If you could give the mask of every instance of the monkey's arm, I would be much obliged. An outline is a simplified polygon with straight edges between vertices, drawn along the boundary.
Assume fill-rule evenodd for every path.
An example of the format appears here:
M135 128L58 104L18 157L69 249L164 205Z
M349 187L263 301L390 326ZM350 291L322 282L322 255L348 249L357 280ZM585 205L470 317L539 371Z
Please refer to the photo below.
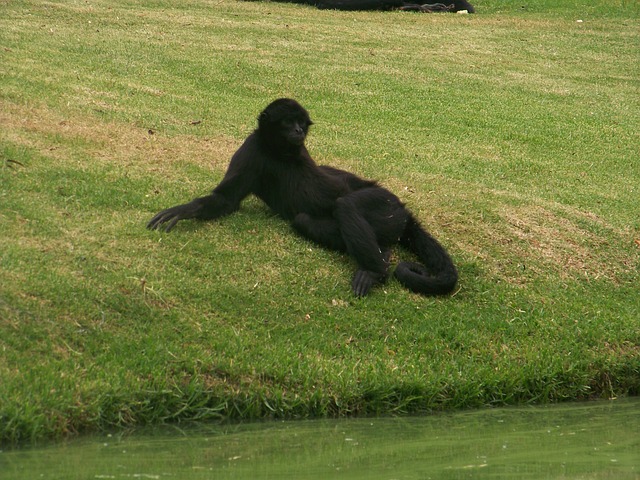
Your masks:
M235 212L239 207L239 202L230 201L223 196L215 193L210 194L212 195L197 198L188 203L175 206L161 211L152 218L146 226L150 229L162 229L168 233L180 220L192 218L207 219L213 219Z
M223 179L210 195L197 198L188 203L175 206L163 210L154 216L147 224L147 228L162 230L169 232L180 220L194 218L205 220L212 220L235 212L239 207L242 200L253 191L258 180L262 162L259 154L254 156L255 150L254 146L255 140L252 134L234 155Z

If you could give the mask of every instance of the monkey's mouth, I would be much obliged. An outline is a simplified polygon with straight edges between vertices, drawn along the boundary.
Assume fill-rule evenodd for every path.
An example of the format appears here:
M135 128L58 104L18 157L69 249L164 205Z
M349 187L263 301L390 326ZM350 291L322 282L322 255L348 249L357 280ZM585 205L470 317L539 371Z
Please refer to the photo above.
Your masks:
M289 140L291 144L299 146L304 144L305 139L305 135L303 134L292 134L289 136Z

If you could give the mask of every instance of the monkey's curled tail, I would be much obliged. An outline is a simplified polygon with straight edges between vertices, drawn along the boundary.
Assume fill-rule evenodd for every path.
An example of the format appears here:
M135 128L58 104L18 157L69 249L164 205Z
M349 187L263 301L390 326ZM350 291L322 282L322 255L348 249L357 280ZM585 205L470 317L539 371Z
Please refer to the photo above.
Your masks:
M451 258L442 245L427 232L423 228L416 219L410 216L400 242L403 246L415 254L422 263L406 262L400 262L395 271L396 278L411 291L425 295L441 295L449 293L454 289L458 279L458 274Z

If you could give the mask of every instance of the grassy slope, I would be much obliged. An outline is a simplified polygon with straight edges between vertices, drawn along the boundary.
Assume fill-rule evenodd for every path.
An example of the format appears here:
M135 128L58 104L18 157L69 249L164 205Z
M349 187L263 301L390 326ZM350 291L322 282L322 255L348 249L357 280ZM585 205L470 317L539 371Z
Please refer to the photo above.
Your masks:
M341 13L281 4L230 1L114 2L10 2L0 6L0 441L56 436L96 428L188 419L407 412L632 394L640 392L639 260L640 250L639 81L639 9L636 2L533 2L505 7L501 1L478 1L478 15L417 15L397 13ZM344 257L303 242L253 198L236 215L211 224L184 221L170 236L144 230L144 224L157 210L205 193L220 179L231 154L254 125L258 111L277 96L295 96L308 108L316 122L308 145L317 159L376 178L395 191L450 249L461 269L460 289L453 298L421 299L392 282L363 301L352 298L349 287L353 265Z

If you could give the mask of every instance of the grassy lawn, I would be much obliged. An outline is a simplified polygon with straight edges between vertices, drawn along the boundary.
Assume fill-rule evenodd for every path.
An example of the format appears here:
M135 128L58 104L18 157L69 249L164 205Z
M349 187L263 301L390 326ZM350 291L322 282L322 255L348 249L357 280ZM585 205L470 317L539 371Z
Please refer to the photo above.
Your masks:
M44 1L0 0L0 442L12 442L158 422L216 419L419 413L440 410L640 394L640 4L635 1L476 0L477 15L329 11L288 4L229 0L141 1L76 0ZM354 266L346 256L328 252L296 237L288 226L252 197L237 214L213 223L183 221L169 234L147 231L144 225L157 211L207 193L221 180L231 155L253 128L259 110L281 95L297 98L315 119L307 146L316 160L374 178L397 194L454 256L462 279L453 297L426 298L410 293L393 280L364 299L353 298L349 285Z

